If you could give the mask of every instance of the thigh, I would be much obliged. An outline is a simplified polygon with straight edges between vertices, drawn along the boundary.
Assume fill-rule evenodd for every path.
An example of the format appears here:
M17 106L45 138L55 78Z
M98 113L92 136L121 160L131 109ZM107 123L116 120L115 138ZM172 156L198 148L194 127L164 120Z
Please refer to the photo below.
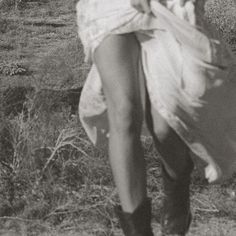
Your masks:
M140 53L139 44L134 34L125 34L123 35L112 35L106 38L96 50L95 53L95 63L97 67L102 80L104 93L107 101L108 109L108 114L113 116L117 116L117 111L123 113L124 109L131 110L136 113L137 117L140 117L141 112L140 88L138 78L138 69L139 59Z

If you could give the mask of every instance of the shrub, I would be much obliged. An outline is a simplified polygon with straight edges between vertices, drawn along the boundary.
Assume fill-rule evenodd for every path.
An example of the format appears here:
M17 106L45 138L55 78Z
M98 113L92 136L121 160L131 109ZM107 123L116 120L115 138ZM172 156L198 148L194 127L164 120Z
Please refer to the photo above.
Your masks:
M0 65L0 74L7 76L22 75L26 74L28 72L26 67L20 64L21 63L13 62L1 62Z

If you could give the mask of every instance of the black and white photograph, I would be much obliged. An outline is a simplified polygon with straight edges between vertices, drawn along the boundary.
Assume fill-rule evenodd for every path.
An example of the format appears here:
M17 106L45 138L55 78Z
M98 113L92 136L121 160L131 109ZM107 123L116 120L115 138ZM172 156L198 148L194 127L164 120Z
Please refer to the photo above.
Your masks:
M236 0L0 0L0 236L236 236Z

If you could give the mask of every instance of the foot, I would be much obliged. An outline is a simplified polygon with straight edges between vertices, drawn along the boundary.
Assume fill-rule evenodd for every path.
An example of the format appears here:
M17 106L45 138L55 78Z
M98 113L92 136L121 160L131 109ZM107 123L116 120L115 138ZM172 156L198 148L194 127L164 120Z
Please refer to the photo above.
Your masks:
M152 231L151 224L151 200L149 199L145 199L138 207L133 213L129 213L122 211L121 206L117 206L115 209L116 214L119 218L120 224L125 236L154 236Z

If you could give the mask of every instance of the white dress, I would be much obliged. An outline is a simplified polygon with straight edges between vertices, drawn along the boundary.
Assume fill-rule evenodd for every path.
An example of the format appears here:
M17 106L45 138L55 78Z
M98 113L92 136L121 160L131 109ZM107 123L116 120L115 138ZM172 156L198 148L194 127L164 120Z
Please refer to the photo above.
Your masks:
M140 43L142 56L139 69L145 73L140 73L146 83L152 106L159 112L190 148L192 152L208 163L216 167L224 178L231 176L236 169L236 59L230 51L217 37L215 32L201 17L202 5L197 6L191 0L187 2L185 6L181 7L178 0L167 0L166 7L155 0L151 1L152 14L148 15L137 12L130 4L130 0L80 0L77 6L77 11L79 35L83 43L87 61L93 59L94 51L109 34L119 34L131 32L135 33ZM89 137L95 145L103 144L109 136L106 101L102 89L101 79L94 63L84 86L80 101L79 112L81 121ZM197 1L202 3L202 0Z

